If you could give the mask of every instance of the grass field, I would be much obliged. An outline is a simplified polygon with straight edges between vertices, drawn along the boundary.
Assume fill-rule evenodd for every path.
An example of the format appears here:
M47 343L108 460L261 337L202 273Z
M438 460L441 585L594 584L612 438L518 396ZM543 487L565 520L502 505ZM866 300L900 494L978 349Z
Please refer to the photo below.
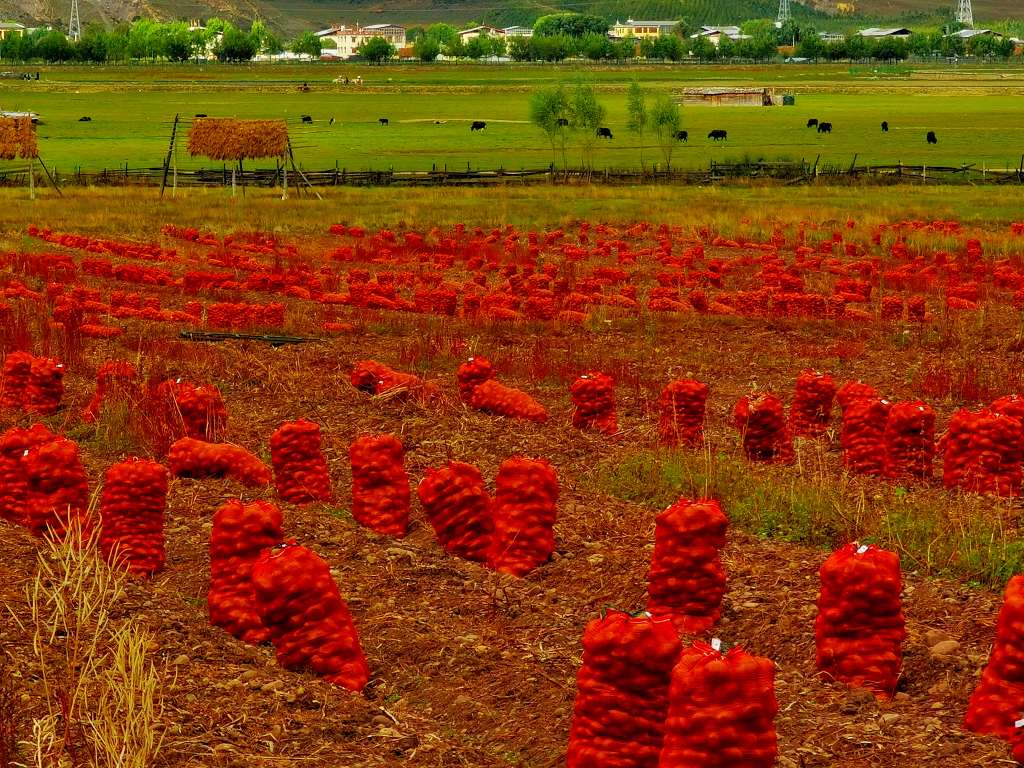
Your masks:
M785 159L848 165L856 155L860 164L974 164L993 168L1018 167L1024 147L1024 71L1018 67L921 70L786 66L721 68L701 67L610 67L576 72L570 67L451 66L399 66L380 68L328 65L293 67L70 67L45 70L40 83L0 84L0 109L31 110L41 114L40 151L45 162L62 170L160 166L166 151L174 114L289 119L298 160L307 168L393 169L535 167L549 164L553 156L544 136L529 123L529 96L537 87L582 76L596 85L615 139L598 143L594 159L596 168L640 166L641 142L626 130L625 89L634 78L643 82L650 96L687 86L726 84L768 85L797 95L796 107L762 108L685 107L683 121L691 140L677 147L672 164L680 168L706 167L711 160ZM834 134L823 137L803 127L811 116L834 123ZM364 76L363 88L332 84L337 75ZM179 168L210 165L188 157L182 140L178 152ZM729 130L728 143L713 143L704 138L715 127ZM662 160L651 136L643 153L648 163ZM939 133L939 146L929 147L924 141L928 129ZM470 121L487 120L487 131L469 133ZM570 150L569 165L579 164L579 149ZM314 117L313 126L299 124L303 113ZM883 137L878 126L885 119L892 131ZM296 86L308 81L313 91L303 94ZM378 117L389 117L390 127L378 126ZM87 114L93 122L77 122Z

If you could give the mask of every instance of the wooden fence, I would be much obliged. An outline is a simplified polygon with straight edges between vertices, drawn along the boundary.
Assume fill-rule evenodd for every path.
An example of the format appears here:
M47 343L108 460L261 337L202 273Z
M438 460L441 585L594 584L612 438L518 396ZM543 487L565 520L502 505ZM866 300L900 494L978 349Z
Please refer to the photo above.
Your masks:
M517 170L496 169L490 170L354 171L338 168L323 170L301 170L301 177L290 170L287 185L297 192L304 187L359 186L471 186L476 187L536 184L573 185L589 184L604 185L815 184L1024 184L1024 158L1017 169L991 169L974 165L951 166L895 165L857 165L855 157L849 166L804 162L714 162L706 169L657 170L615 169L594 170L541 168ZM160 187L164 178L164 168L132 168L66 173L50 167L50 173L60 186L133 186ZM205 187L231 187L233 182L232 168L225 167L178 171L166 183L184 188ZM284 181L282 168L235 170L234 182L240 189L280 187ZM29 174L26 165L4 167L0 164L0 186L27 186Z

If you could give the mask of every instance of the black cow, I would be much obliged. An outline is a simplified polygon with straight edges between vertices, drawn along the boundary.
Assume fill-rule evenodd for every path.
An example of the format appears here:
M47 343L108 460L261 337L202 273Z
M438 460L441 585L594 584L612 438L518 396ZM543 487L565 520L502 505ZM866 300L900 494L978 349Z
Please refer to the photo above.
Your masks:
M471 125L471 131L477 131L482 130L486 128L486 121L473 121Z
M830 134L832 131L832 124L829 122L820 122L817 129L819 134L826 133Z
M332 116L329 120L329 125L332 126L333 126L335 122L335 118Z
M566 127L570 124L569 123L568 119L564 118L558 118L557 121L557 125L560 127Z
M928 144L932 145L938 143L936 135L934 131L928 131L926 139Z
M678 141L688 142L688 132L684 130L679 130L674 133L674 138Z
M204 113L198 113L193 117L198 118L206 118L208 115Z
M882 132L887 133L888 133L889 129L889 125L887 121L883 121L881 124L881 128Z
M711 139L715 141L722 140L727 140L727 130L715 129L717 130L713 130L709 133L707 138Z
M379 118L378 123L382 126L388 126L389 124L389 119L387 118Z
M301 118L301 122L304 124L312 124L313 120L311 116L307 115L302 115Z
M807 124L806 127L808 128L817 127L819 123L819 119L814 118L807 120Z
M600 138L606 138L610 140L614 138L611 130L606 127L599 127L596 131L596 136Z
M79 118L78 122L91 122L92 118L88 116L84 116L80 118Z

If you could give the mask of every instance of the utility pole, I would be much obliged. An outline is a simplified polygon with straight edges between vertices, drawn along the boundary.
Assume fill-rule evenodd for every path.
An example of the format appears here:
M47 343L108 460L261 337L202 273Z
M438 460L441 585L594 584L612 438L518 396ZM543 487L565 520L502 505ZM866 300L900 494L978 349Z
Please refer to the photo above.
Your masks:
M790 0L780 0L780 4L776 21L776 27L780 28L787 22L791 20Z
M71 40L77 42L81 37L81 27L78 0L72 0L71 15L69 25L69 33L68 35Z
M972 0L959 0L958 6L955 17L956 21L965 26L973 29L974 25L972 6Z

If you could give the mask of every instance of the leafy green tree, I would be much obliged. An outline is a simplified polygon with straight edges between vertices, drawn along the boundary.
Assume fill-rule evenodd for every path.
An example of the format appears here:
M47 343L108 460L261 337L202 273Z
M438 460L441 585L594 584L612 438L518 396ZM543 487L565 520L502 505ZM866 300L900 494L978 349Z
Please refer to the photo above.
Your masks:
M107 61L108 53L108 35L105 29L100 25L90 23L83 32L81 38L74 46L75 50L75 57L80 61L95 63L102 63Z
M666 170L670 169L672 156L677 143L676 134L681 128L682 119L680 107L667 95L662 95L656 99L651 109L649 120L657 139L665 164Z
M464 48L464 55L471 60L478 60L490 54L490 48L488 38L484 35L479 35L466 42Z
M442 45L442 51L446 57L457 59L464 58L466 54L465 49L465 45L460 37L455 37L454 39L447 42Z
M606 113L605 108L598 102L595 90L591 85L582 82L578 82L569 98L569 125L577 133L580 143L582 165L587 168L592 168L593 149L597 140L597 129L602 126Z
M509 56L513 61L522 62L533 60L535 57L531 39L526 37L518 36L508 40L507 47Z
M557 13L539 17L534 25L534 35L542 37L552 37L564 35L569 37L581 38L590 33L606 34L609 28L609 23L601 17L577 13Z
M815 61L824 58L826 54L826 47L823 41L817 35L803 38L798 44L796 50L796 55L800 57Z
M251 61L258 51L258 39L252 35L248 34L233 26L227 26L220 41L214 48L214 54L219 61L226 62L240 62Z
M415 56L422 61L427 62L434 62L440 54L441 50L441 45L438 40L428 35L425 35L417 40L413 45L412 49Z
M182 62L189 60L195 51L195 37L184 22L175 22L164 27L165 30L158 53L171 61Z
M395 46L382 37L371 37L357 48L357 53L371 63L379 65L395 57L397 52Z
M35 42L35 55L48 63L61 63L73 60L74 52L72 45L64 33L57 30L48 30Z
M690 46L690 51L691 55L701 61L708 61L714 59L716 55L716 50L712 42L705 36L701 36L692 40Z
M633 80L627 92L627 127L630 132L637 135L639 141L641 165L642 169L646 170L644 155L644 135L648 122L648 118L645 94L638 81Z
M719 42L717 56L719 59L728 60L737 57L736 42L726 35L722 35Z
M427 36L426 28L416 25L407 28L406 33L406 39L409 44L413 45L418 41Z
M489 37L490 49L490 55L497 57L504 57L507 53L507 41L505 37Z
M584 56L593 61L616 58L616 47L605 35L591 34L582 38L580 45L580 49Z
M426 36L431 37L436 40L443 46L451 43L459 38L457 29L451 25L444 23L437 23L429 26L426 31Z
M292 43L291 48L292 52L299 55L306 54L315 59L320 57L323 49L321 38L312 32L306 31L301 35Z
M1016 46L1012 40L1006 36L997 41L993 53L998 56L1008 59L1014 55L1016 48Z
M535 36L530 39L535 59L540 59L551 62L563 61L574 53L576 48L574 39L566 35L540 36Z
M844 43L846 57L853 61L859 61L868 58L870 54L869 47L865 38L859 35L855 35L848 38Z
M566 140L569 105L568 97L562 84L552 87L540 89L533 94L530 101L530 118L532 123L543 131L551 144L552 154L552 166L556 161L556 149L560 144L563 161L563 168L566 164Z

